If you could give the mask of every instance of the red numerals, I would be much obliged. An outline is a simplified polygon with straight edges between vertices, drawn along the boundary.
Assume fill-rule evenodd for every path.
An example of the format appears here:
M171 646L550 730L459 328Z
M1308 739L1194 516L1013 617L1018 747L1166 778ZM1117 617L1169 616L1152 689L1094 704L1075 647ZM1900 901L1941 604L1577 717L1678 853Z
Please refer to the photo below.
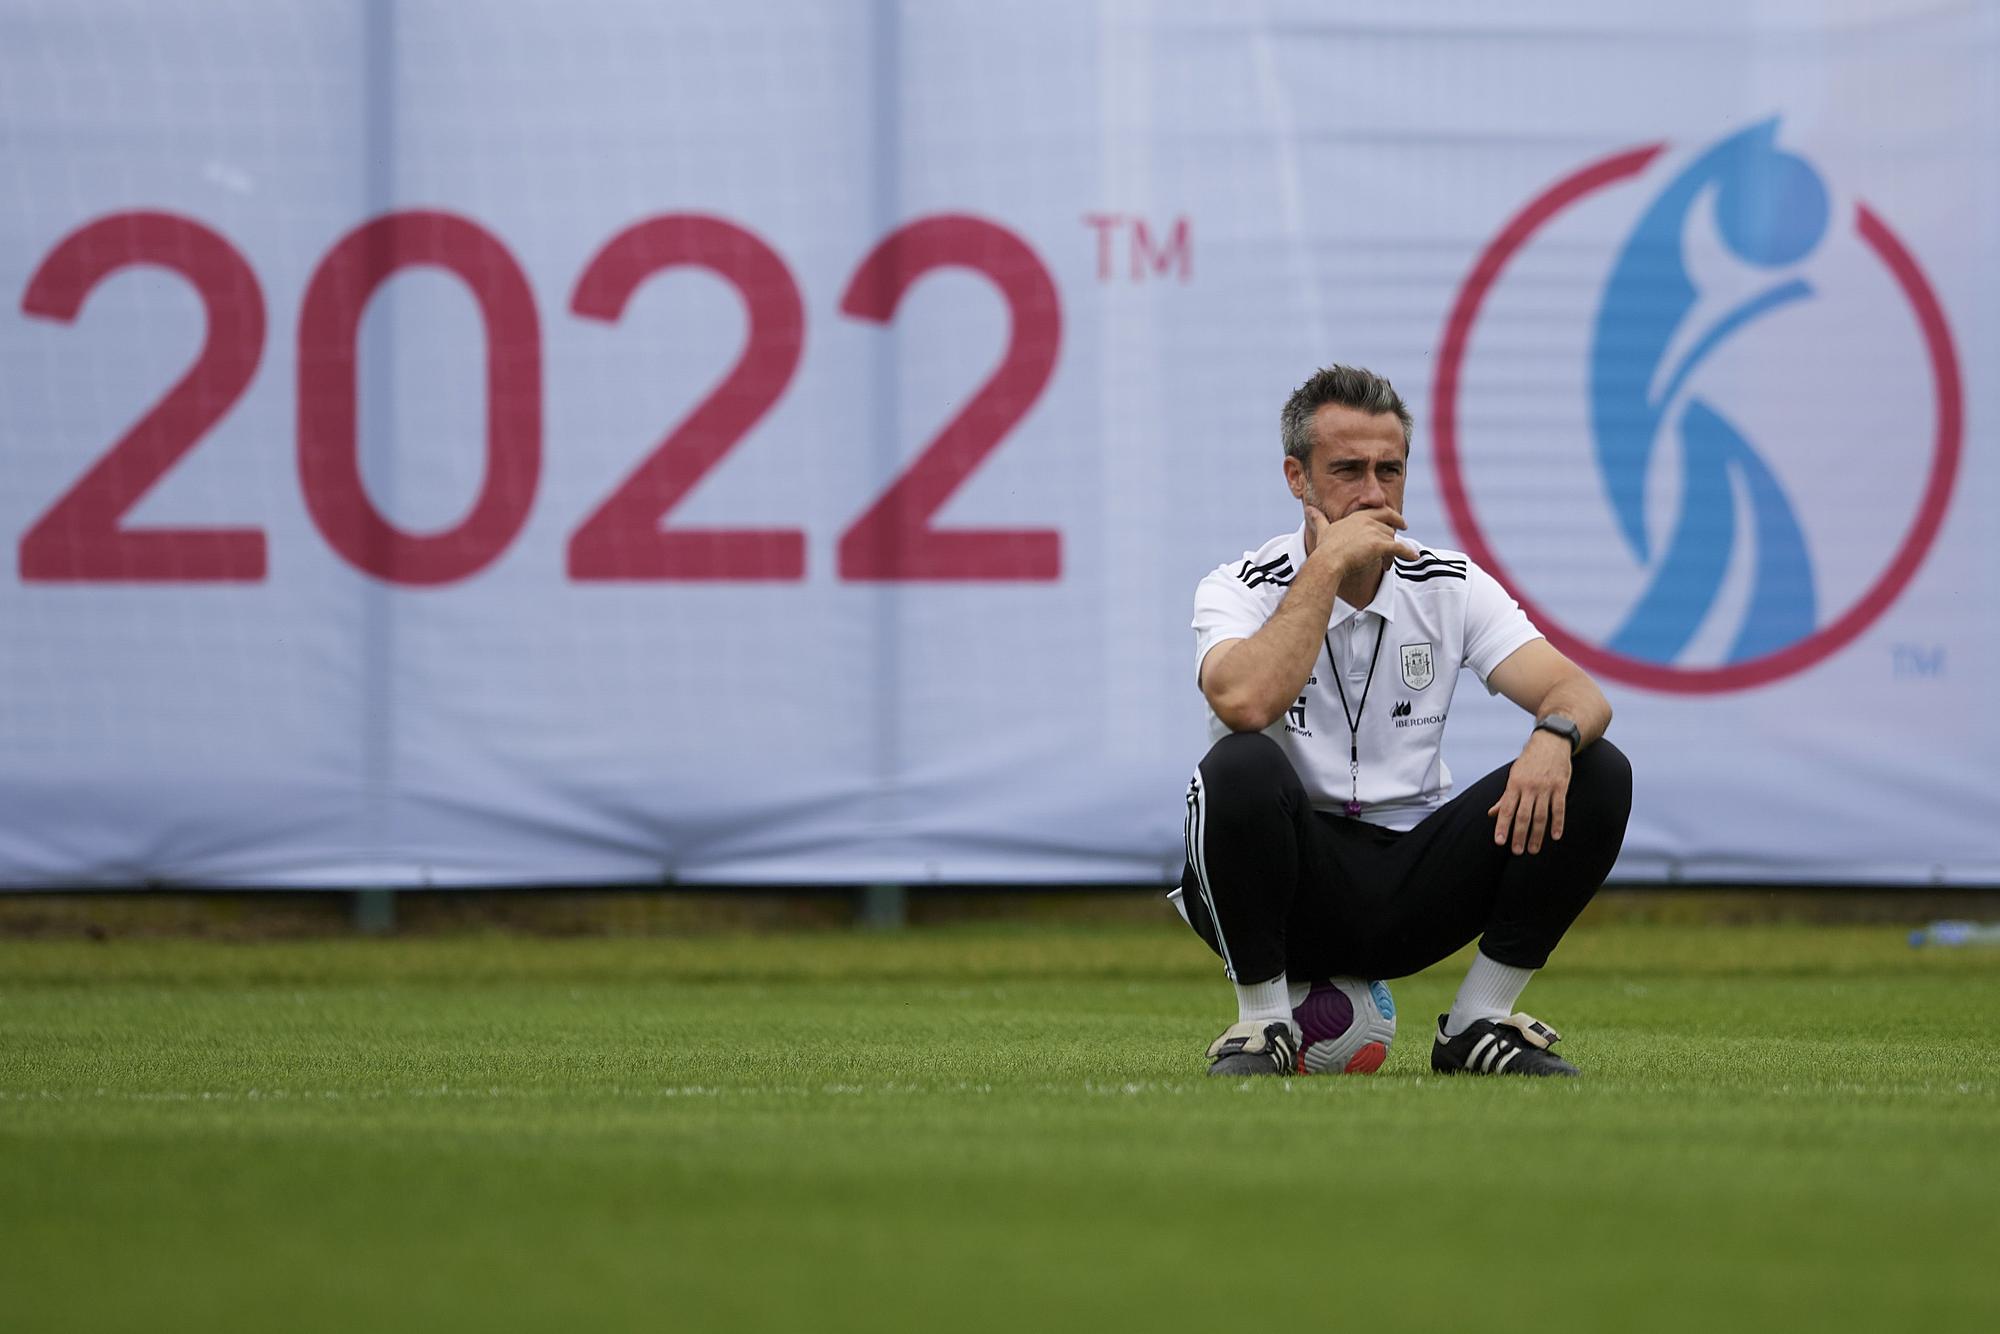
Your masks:
M928 526L931 517L1034 404L1054 370L1060 342L1060 312L1055 288L1040 260L1016 235L992 223L969 216L945 215L908 223L880 243L855 272L840 305L845 314L880 323L889 322L906 291L924 274L945 267L966 267L992 280L1008 303L1012 326L1006 353L998 369L878 500L842 535L837 552L840 577L855 580L1054 580L1060 576L1060 534L1052 530L941 530Z
M195 221L161 212L134 212L103 218L66 237L35 271L22 298L26 314L68 323L76 318L90 292L104 279L130 266L154 264L186 278L204 303L208 327L201 351L187 373L119 439L28 530L20 543L20 570L23 581L259 581L266 575L266 535L254 528L126 529L118 522L239 398L255 374L264 341L265 313L260 287L247 263L225 239Z
M447 213L413 210L376 218L339 240L313 273L302 301L297 340L296 457L307 510L329 546L358 569L387 582L428 587L464 580L493 564L520 534L534 503L542 457L542 347L530 283L503 243L473 221ZM184 277L203 299L208 333L192 369L27 530L20 545L24 581L257 581L266 577L265 535L258 529L126 529L120 518L234 406L254 376L265 338L264 300L251 268L225 239L197 222L162 213L130 212L95 221L61 241L34 273L21 302L27 314L70 323L98 282L131 265L160 265ZM805 533L795 528L671 529L662 522L780 400L801 361L805 319L799 288L781 257L753 233L722 218L678 213L645 220L618 234L593 257L576 284L571 309L582 318L614 323L647 279L677 267L702 268L732 286L747 305L749 334L732 369L576 529L567 549L572 580L802 580L806 571ZM910 222L882 241L857 268L840 303L845 315L886 324L916 281L939 268L968 268L994 284L1010 310L1010 337L998 369L838 541L838 574L848 580L1056 580L1061 570L1060 533L1049 529L952 530L932 527L931 519L1040 398L1056 364L1062 328L1057 291L1041 261L1014 232L976 217L946 214ZM478 305L485 337L485 467L481 487L467 516L446 531L413 533L388 520L366 492L359 455L359 333L368 302L396 274L419 265L443 269L463 283Z
M568 549L568 574L577 580L800 580L805 572L805 534L799 530L661 530L660 521L777 401L797 368L803 340L804 311L797 287L781 258L753 234L729 222L700 215L670 215L641 222L615 237L589 263L572 297L572 308L580 317L617 321L637 287L654 274L679 266L706 268L733 286L747 305L749 336L733 369L574 533Z
M356 567L390 582L430 586L467 578L503 553L525 521L536 491L541 455L541 363L538 321L528 281L504 246L477 224L449 214L407 211L372 220L338 242L312 275L300 316L297 442L301 483L311 517L330 545ZM478 302L486 334L486 471L481 491L470 513L454 528L433 534L411 534L387 522L367 495L360 472L357 427L359 325L367 303L384 282L404 268L420 265L442 267L464 282Z

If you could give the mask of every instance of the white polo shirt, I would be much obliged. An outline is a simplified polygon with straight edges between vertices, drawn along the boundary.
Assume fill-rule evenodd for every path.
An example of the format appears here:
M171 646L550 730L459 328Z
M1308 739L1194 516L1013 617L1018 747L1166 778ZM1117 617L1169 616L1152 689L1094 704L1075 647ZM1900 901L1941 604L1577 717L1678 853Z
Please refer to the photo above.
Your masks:
M1502 585L1459 552L1422 547L1416 560L1396 560L1368 607L1357 609L1336 598L1326 637L1341 676L1349 715L1358 708L1359 794L1362 820L1399 830L1409 829L1450 798L1452 782L1442 755L1442 740L1460 667L1469 667L1484 685L1492 670L1521 646L1541 636ZM1249 638L1275 612L1305 559L1304 526L1208 573L1198 585L1195 602L1196 666L1220 641ZM1283 747L1316 808L1344 814L1350 795L1350 731L1329 665L1329 649L1323 646L1302 694L1292 708L1264 731ZM1231 730L1209 709L1211 740L1219 739ZM1371 686L1367 683L1379 633L1380 646Z

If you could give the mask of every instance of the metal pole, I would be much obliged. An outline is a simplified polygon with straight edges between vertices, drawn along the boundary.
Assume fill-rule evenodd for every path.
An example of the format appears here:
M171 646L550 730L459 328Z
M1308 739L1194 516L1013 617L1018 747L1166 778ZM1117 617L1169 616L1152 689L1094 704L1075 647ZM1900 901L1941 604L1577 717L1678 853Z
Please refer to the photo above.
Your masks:
M865 930L885 931L903 929L908 923L906 886L895 883L878 883L861 887L858 897L857 925Z
M386 888L359 889L353 893L352 922L357 932L366 935L388 935L395 931L395 890Z

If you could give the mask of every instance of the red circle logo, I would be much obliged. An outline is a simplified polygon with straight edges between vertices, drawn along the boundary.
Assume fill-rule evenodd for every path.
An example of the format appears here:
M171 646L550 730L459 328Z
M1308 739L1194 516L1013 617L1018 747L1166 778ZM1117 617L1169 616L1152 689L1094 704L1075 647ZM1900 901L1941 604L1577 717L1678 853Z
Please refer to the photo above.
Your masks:
M1693 694L1735 691L1769 683L1799 672L1847 646L1898 598L1921 566L1941 527L1957 475L1962 450L1963 392L1953 339L1935 292L1906 247L1869 207L1858 204L1852 217L1856 235L1883 265L1914 314L1932 373L1936 410L1929 471L1914 520L1882 572L1844 612L1795 641L1762 655L1717 666L1674 666L1615 651L1564 628L1509 575L1475 513L1464 475L1465 448L1458 413L1463 364L1483 304L1514 258L1541 230L1584 198L1642 175L1668 145L1653 144L1605 157L1556 182L1517 213L1485 249L1459 291L1446 324L1433 392L1433 427L1444 507L1467 553L1505 586L1548 639L1579 664L1608 678L1661 691Z

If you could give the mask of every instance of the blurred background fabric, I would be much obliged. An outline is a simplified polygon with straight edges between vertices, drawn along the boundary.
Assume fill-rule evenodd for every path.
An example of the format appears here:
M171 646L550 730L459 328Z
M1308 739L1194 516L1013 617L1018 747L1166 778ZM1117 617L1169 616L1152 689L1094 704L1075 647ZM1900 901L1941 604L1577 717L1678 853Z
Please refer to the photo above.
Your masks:
M8 3L0 9L0 534L0 886L906 882L1165 883L1180 874L1183 785L1206 744L1188 627L1195 581L1299 521L1280 474L1277 409L1312 369L1339 360L1389 375L1417 414L1407 513L1416 541L1478 558L1607 689L1638 783L1623 880L2000 883L2000 544L1992 426L2000 401L2000 10L1974 3L1692 3L1642 12L1588 5L660 3ZM1447 759L1462 783L1516 754L1528 720L1469 680L1453 698Z

